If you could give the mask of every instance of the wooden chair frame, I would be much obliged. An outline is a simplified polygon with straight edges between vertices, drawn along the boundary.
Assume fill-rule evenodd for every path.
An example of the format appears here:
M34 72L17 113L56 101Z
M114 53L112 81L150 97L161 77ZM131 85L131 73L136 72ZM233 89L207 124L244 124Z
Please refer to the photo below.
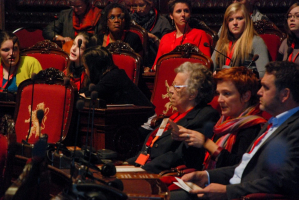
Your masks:
M120 40L113 43L111 43L106 47L112 54L116 54L121 55L132 57L135 60L136 66L134 75L133 80L132 80L135 85L138 85L140 73L141 63L142 63L142 59L140 55L134 52L134 51L128 44Z
M188 43L181 45L177 46L174 50L160 57L157 62L157 68L155 78L154 88L151 100L152 104L153 103L155 96L156 90L158 86L159 77L160 69L159 71L162 62L169 59L184 58L196 59L200 61L197 63L201 63L210 69L213 67L213 63L210 57L207 56L202 53L197 46ZM154 118L151 123L151 126L156 126L160 121L161 116L163 119L164 115L164 114L161 113L157 113L158 117L159 118Z
M142 35L143 41L142 40L143 52L143 60L146 64L146 62L148 58L148 32L142 27L135 22L136 21L131 20L130 29L128 30L131 30L133 32L138 32Z
M32 79L28 79L24 81L19 85L17 95L16 107L14 115L14 121L16 122L18 117L21 100L22 95L22 91L25 87L33 84L37 85L38 84L62 85L65 87L63 78L64 76L63 72L53 68L49 68L39 72L34 78L34 82ZM68 115L63 129L62 140L66 138L70 125L72 117L75 99L76 99L76 94L78 93L77 88L73 82L69 82L71 83L66 87L71 90L71 94L69 106Z
M281 31L273 22L265 20L260 20L253 23L254 25L255 30L259 33L257 34L273 34L279 37L281 42L286 38L286 34Z
M65 57L65 67L62 71L66 69L68 65L69 59L69 55L59 47L56 43L52 42L49 40L45 40L35 44L34 46L27 48L21 51L21 55L24 56L31 54L39 54L37 53L44 54L54 54L62 56L64 59Z
M205 22L200 20L196 18L191 18L189 23L191 27L203 30L207 33L206 34L210 35L212 37L213 43L211 45L214 49L216 46L216 44L219 38L218 33L213 30L209 27L207 25ZM213 51L213 49L211 49L211 54Z

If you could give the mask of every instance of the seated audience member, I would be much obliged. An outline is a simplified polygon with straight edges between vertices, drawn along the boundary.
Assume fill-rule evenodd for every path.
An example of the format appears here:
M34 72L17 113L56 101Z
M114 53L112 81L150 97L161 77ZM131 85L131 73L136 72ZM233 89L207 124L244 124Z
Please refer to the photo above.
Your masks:
M145 29L148 33L148 39L149 37L148 46L148 63L145 63L144 66L151 67L153 64L156 57L161 37L170 31L172 28L169 22L165 17L160 14L154 6L153 0L134 0L134 3L132 7L134 11L134 12L131 16L131 17L134 21Z
M279 53L277 59L279 61L283 61L281 60L293 62L299 64L299 59L298 55L299 51L299 3L296 3L291 6L287 12L285 24L285 29L287 34L287 38L283 41L279 49Z
M70 61L68 66L64 73L66 76L70 77L71 81L73 81L76 85L79 91L86 75L84 65L83 67L82 55L86 49L92 46L96 46L96 37L89 34L85 32L79 32L77 36L75 38L73 42L72 46L70 50L70 55L69 57ZM81 41L80 48L79 45L79 41Z
M129 78L126 73L123 69L119 69L113 62L111 53L104 47L100 46L95 47L91 47L85 50L83 54L83 61L88 79L85 80L85 87L90 83L95 84L95 89L98 93L98 97L106 101L107 104L131 104L145 106L153 106L149 100L145 96L138 88ZM85 91L85 95L89 97L90 93L86 87Z
M101 9L91 5L91 0L70 0L69 2L71 7L70 9L62 10L59 15L58 19L52 22L46 27L43 30L43 38L55 41L67 42L73 40L78 33L78 32L83 31L93 34L98 32L100 28L99 20L101 16Z
M203 132L208 124L214 125L219 118L219 113L209 105L206 105L213 99L214 93L214 86L212 74L209 69L202 65L187 62L175 69L177 74L172 84L169 88L170 102L173 107L177 108L177 112L170 116L171 120L181 126L204 133ZM191 164L193 165L189 167L198 166L203 163L205 150L193 147L186 148L184 142L173 140L171 137L171 129L168 129L168 124L160 136L160 133L161 126L148 135L140 153L134 157L127 160L128 164L140 164L142 168L149 172L156 173L184 164ZM183 161L183 153L188 153L191 160L186 160L186 163ZM143 157L148 157L142 162L138 161Z
M263 20L270 21L268 17L264 14L263 14L259 11L257 7L254 6L254 3L257 1L255 0L232 0L232 3L239 3L244 4L246 8L250 14L250 16L253 22L260 21L258 20ZM222 25L220 29L219 28L218 36L220 36L220 31L221 33Z
M188 22L191 16L191 2L188 0L170 0L168 4L170 18L172 19L172 23L175 27L174 31L164 35L161 40L156 58L152 68L152 70L156 70L157 61L161 56L174 50L176 46L181 45L186 43L190 43L198 47L205 55L210 56L210 48L204 46L204 43L210 43L207 34L202 30L196 29L189 26Z
M4 31L0 31L0 37L1 53L0 62L1 60L0 73L2 74L0 80L1 92L5 89L12 92L16 92L18 87L21 82L27 79L31 78L32 73L38 73L42 68L38 60L32 57L28 56L20 56L19 41L16 35L12 33Z
M129 13L133 13L134 11L132 7L133 7L134 1L135 0L123 0L123 3L127 9Z
M222 53L221 54L215 51L212 56L212 58L214 65L214 70L234 66L243 66L248 67L251 63L251 67L258 72L260 78L264 76L265 70L265 65L269 62L268 51L266 46L263 40L254 29L252 21L248 12L244 5L239 3L233 3L227 8L225 13L221 32L220 37L215 48ZM252 62L254 55L258 55L259 57L256 62Z
M296 195L297 199L299 194L299 173L297 173L299 169L299 153L298 149L299 143L299 90L299 65L291 62L270 62L266 67L266 71L265 75L261 81L262 86L258 92L260 99L260 109L266 111L273 116L261 130L258 137L243 156L240 163L234 166L205 171L199 171L186 174L181 178L185 181L191 181L204 188L191 190L190 193L195 194L199 197L205 197L211 199L237 199L248 194L257 193L280 194L290 196Z
M115 3L110 3L112 4L107 5L104 10L100 21L102 29L101 30L99 35L98 36L98 44L103 46L104 47L108 46L108 44L114 42L118 40L121 40L129 44L136 53L142 54L142 50L143 50L141 41L138 35L135 33L129 31L131 18L127 10L123 5Z
M213 139L215 142L208 138L205 138L205 135L199 132L181 127L180 128L179 132L173 131L173 138L180 141L184 141L189 146L193 146L199 148L204 148L209 152L206 154L205 167L206 169L210 169L234 165L238 163L249 146L256 137L266 120L260 116L261 112L258 103L259 102L257 94L259 85L259 81L251 70L244 67L231 67L233 68L224 69L217 73L214 77L217 84L216 93L218 96L218 102L221 109L222 115L221 117L214 127L214 135Z

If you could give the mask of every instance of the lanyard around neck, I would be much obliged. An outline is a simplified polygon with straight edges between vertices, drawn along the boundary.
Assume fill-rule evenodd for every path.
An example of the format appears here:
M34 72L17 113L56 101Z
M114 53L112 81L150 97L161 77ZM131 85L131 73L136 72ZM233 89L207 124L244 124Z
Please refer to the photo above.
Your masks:
M226 63L224 63L228 66L229 66L234 53L234 46L232 47L233 44L231 40L229 43L229 47L227 53L227 57L229 58L226 58Z
M293 60L292 61L293 51L289 56L288 61L293 62L295 62L296 59L299 55L299 51L295 56ZM292 43L292 47L294 50L295 46L295 43Z
M17 64L13 72L14 73L11 73L7 80L7 81L3 86L3 78L4 80L3 73L3 66L1 61L0 68L0 88L1 86L0 92L4 91L2 90L4 89L8 86L6 85L9 84L9 81L12 80L12 79L16 72L18 68L18 66ZM10 68L9 69L10 71Z

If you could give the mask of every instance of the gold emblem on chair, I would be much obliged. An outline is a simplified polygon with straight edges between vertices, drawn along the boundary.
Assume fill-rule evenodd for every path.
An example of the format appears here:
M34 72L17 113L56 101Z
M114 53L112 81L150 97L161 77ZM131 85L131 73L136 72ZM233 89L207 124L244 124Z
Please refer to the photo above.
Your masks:
M35 135L35 138L39 136L39 132L40 132L39 128L41 128L41 130L45 129L45 122L47 119L47 115L49 112L49 107L46 108L45 103L43 102L37 105L35 110L32 110L32 123L29 136L28 139L30 139L32 135ZM43 110L44 112L44 117L43 117L41 126L39 126L39 124L38 119L36 113L37 115L37 110ZM26 118L25 123L30 123L31 107L31 105L28 106L29 115L29 119L27 119Z
M163 106L167 109L165 110L163 110L163 114L166 115L171 108L173 113L174 112L177 111L177 108L172 105L170 101L168 102ZM167 92L166 94L162 94L162 99L171 98L171 93L169 91L169 87L170 87L167 81L168 80L165 80L165 84Z

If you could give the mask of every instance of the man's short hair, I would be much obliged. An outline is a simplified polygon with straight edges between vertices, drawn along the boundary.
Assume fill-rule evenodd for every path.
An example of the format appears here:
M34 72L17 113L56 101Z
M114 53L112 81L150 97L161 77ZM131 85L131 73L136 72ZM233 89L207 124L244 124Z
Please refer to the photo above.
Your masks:
M291 62L283 61L275 61L268 63L266 66L266 72L275 76L275 85L279 91L285 88L289 88L295 102L299 103L299 65L295 63Z

